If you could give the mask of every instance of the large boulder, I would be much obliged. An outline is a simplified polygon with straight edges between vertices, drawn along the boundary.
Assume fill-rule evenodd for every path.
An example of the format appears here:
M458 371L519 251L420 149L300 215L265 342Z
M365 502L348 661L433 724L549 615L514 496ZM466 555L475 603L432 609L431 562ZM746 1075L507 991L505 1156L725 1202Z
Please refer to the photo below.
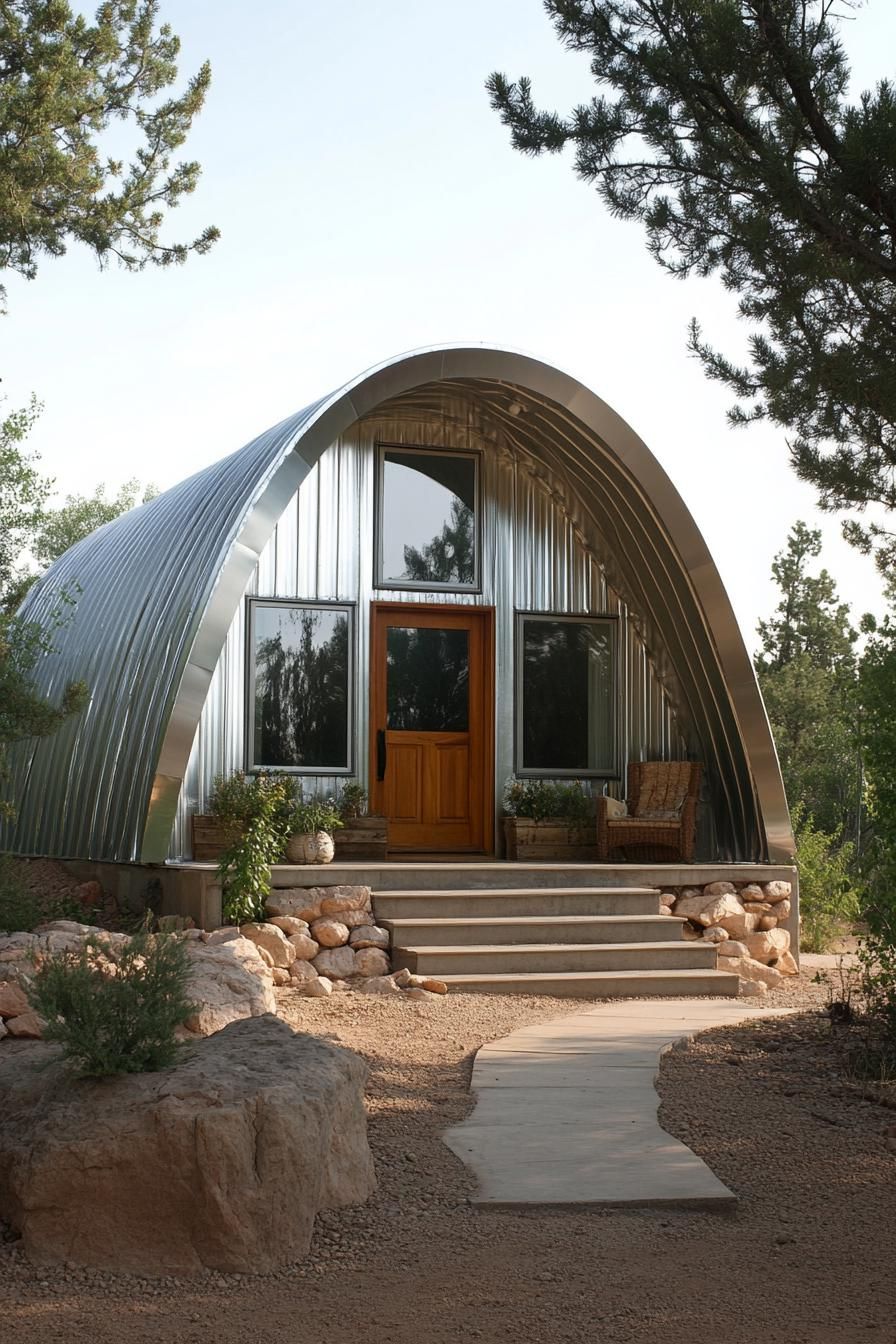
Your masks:
M287 968L296 957L296 952L282 929L270 923L263 922L259 923L248 923L240 926L240 934L270 955L272 965Z
M35 1261L141 1274L193 1274L205 1271L269 1273L297 1261L308 1252L316 1211L364 1202L376 1189L362 1099L367 1068L359 1057L313 1036L297 1034L281 1020L269 1016L237 1023L190 1047L178 1064L162 1072L99 1080L76 1080L62 1064L57 1047L37 1043L26 1053L0 1054L0 1091L5 1101L0 1132L0 1216L21 1232L25 1251Z
M703 925L724 927L721 921L733 917L739 917L743 912L743 906L735 894L731 893L723 893L709 901L703 908L699 916L699 920Z
M193 941L187 943L192 972L187 992L196 1009L185 1022L186 1029L198 1035L209 1035L238 1020L275 1012L276 1008L271 971L258 955L259 949L248 939L240 937L220 944L211 944Z
M743 939L747 946L751 957L768 965L774 965L780 958L782 954L790 951L790 934L786 929L775 929L750 934Z

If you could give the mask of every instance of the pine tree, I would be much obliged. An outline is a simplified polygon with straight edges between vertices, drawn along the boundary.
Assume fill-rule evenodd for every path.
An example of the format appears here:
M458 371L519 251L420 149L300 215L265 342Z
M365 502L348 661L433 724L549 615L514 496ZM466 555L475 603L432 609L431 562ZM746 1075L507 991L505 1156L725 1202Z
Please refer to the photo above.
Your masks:
M546 0L558 37L570 50L587 53L599 91L567 116L537 109L528 78L512 82L497 72L487 81L493 104L510 129L515 147L531 155L574 147L576 172L596 188L613 215L643 222L651 255L673 275L719 275L751 329L748 364L735 364L704 341L695 320L689 341L709 377L732 389L738 400L729 417L736 424L766 418L794 434L789 450L798 475L815 485L825 508L876 505L896 511L896 90L886 79L851 102L844 97L850 72L838 33L849 0L836 7L828 0ZM846 535L866 550L877 544L882 570L896 563L894 533L852 522Z

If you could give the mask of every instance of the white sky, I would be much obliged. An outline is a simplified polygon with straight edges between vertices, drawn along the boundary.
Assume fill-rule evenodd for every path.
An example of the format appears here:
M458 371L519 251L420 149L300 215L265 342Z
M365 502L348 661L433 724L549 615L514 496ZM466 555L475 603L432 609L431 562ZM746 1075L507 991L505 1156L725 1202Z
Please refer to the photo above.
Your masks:
M186 77L208 56L214 69L210 98L184 149L204 166L198 191L171 217L170 234L182 239L215 222L223 235L211 254L176 269L130 275L112 267L102 274L83 248L44 263L32 284L8 276L9 314L0 324L3 388L12 407L36 391L46 410L30 441L64 494L136 476L165 488L382 359L420 345L477 341L523 349L581 379L633 425L668 471L704 532L751 648L757 619L775 605L769 565L796 517L823 527L824 560L856 613L879 607L879 586L872 564L844 546L836 520L816 513L813 492L791 475L784 433L764 426L732 432L724 422L730 396L707 382L685 349L687 321L697 314L709 339L736 356L744 349L745 330L734 321L732 301L715 281L676 281L649 259L639 225L612 220L593 191L574 176L567 158L527 159L514 152L482 86L491 69L532 76L537 100L564 111L592 91L586 61L562 50L538 0L380 0L344 0L340 5L293 0L162 0L162 16L182 38L181 72ZM896 44L896 4L873 0L847 27L857 87L891 75Z

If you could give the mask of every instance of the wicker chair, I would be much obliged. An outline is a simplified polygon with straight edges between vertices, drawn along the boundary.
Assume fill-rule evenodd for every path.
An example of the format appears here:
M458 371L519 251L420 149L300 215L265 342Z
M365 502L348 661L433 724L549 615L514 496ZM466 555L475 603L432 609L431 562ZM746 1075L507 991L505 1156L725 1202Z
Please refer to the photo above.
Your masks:
M696 816L702 770L700 762L634 762L629 764L627 774L627 797L628 815L617 818L608 817L608 798L597 798L597 844L599 861L607 862L615 851L621 851L625 860L694 862ZM632 857L631 850L640 851Z

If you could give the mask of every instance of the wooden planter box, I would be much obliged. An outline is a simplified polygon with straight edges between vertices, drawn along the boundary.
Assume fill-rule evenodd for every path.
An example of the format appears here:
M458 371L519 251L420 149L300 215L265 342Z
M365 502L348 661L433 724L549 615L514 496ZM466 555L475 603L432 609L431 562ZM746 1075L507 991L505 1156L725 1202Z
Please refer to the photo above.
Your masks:
M348 821L343 828L336 829L333 836L336 860L358 858L385 858L387 849L387 819L382 816L362 816ZM221 854L236 837L238 833L228 828L213 816L194 814L191 819L193 860L197 862L217 862Z
M561 818L553 818L537 821L527 818L514 817L504 819L506 856L509 860L526 861L597 861L596 824L577 828Z
M382 859L386 857L388 837L386 816L366 815L346 820L343 827L334 831L335 856L336 860L363 859Z

